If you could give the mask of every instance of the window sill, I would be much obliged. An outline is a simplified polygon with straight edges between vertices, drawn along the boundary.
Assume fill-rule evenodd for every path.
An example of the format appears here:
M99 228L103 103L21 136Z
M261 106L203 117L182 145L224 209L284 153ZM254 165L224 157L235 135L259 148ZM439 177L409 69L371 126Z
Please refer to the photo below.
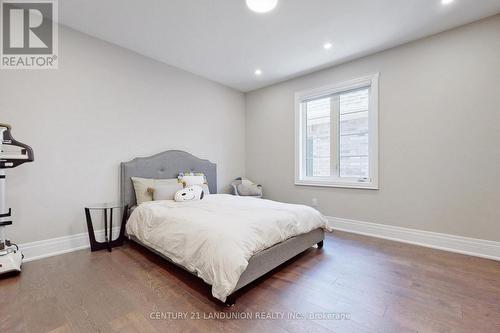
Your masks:
M359 182L341 182L325 181L303 180L296 180L294 185L301 186L305 186L326 187L345 188L358 189L362 189L379 190L378 184L371 182L365 182L367 183Z

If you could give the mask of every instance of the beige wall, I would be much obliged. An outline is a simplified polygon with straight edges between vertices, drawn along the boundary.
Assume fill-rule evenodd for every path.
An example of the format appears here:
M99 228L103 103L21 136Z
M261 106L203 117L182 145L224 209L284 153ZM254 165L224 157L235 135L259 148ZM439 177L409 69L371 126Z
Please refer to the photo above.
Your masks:
M317 197L322 213L331 216L499 241L500 239L500 15L488 19L348 63L249 93L246 100L246 175L264 185L267 198L283 201L309 204ZM294 92L343 81L380 71L380 190L370 190L294 186Z
M244 94L220 85L71 30L60 28L60 61L58 70L34 71L0 70L0 121L13 125L13 134L16 139L33 146L36 161L7 172L7 204L14 209L14 225L7 228L11 240L21 243L80 233L86 230L83 207L87 203L119 200L119 163L140 156L146 156L169 149L182 149L217 163L219 187L223 189L235 177L244 173Z

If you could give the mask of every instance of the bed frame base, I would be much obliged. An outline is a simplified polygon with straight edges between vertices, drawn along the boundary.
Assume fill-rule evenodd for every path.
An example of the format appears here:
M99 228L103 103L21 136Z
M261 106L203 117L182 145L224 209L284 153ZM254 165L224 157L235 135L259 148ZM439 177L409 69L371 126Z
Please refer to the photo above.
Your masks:
M232 294L228 296L224 304L229 307L234 306L236 299L236 292L291 259L315 245L320 249L323 247L324 237L324 231L321 229L316 229L311 232L294 237L273 246L258 253L250 258L247 268L242 274ZM138 239L133 236L128 236L131 240L137 243L177 266L185 270L185 268L171 261L168 257L146 245L142 244ZM193 274L192 272L188 271L189 273Z

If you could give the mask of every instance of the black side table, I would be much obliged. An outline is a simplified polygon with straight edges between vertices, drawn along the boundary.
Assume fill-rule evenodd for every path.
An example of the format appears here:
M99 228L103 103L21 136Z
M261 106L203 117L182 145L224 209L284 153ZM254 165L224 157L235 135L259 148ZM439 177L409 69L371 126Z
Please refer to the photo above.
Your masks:
M113 247L122 246L125 238L125 227L128 211L128 206L118 203L104 203L100 204L90 205L85 207L85 211L89 236L91 251L96 251L106 249L111 252ZM104 213L105 242L96 242L91 214L91 210L102 210ZM123 209L123 214L122 221L118 238L114 240L112 239L113 211L115 209ZM108 214L109 216L109 230L108 227Z

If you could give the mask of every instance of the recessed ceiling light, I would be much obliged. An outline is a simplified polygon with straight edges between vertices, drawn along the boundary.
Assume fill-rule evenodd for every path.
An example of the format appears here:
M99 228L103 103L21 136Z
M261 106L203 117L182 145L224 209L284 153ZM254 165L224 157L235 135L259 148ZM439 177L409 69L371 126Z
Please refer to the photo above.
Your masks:
M443 5L447 5L452 3L454 0L441 0L441 2Z
M246 5L247 3L248 8L255 12L260 13L264 13L268 12L272 10L277 6L278 0L246 0Z
M326 50L331 49L333 45L331 45L333 44L328 42L323 44L323 48Z
M254 75L260 76L262 74L262 70L258 69L256 69L254 73L256 74Z

